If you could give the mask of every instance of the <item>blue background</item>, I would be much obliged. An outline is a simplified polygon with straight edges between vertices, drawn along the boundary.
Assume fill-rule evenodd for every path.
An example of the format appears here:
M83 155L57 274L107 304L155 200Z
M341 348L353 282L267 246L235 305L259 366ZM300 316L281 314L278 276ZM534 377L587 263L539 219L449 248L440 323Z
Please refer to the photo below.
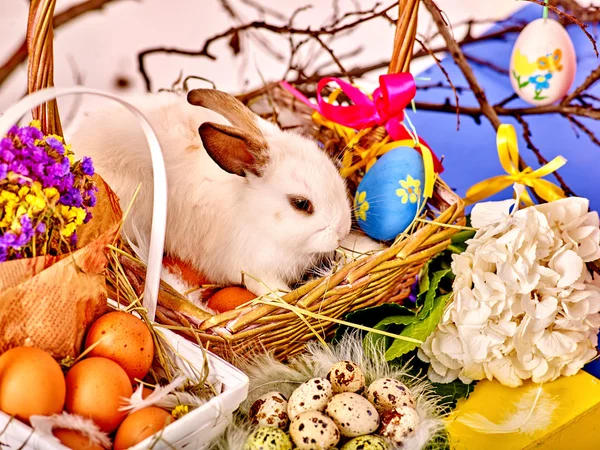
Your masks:
M483 115L479 126L471 117L461 116L460 129L456 130L456 114L420 111L415 114L407 111L416 128L438 156L444 156L444 172L441 178L463 198L467 189L474 184L487 178L505 173L499 162L495 142L495 130ZM569 161L559 172L569 187L579 196L589 198L593 210L600 211L600 198L598 162L600 158L600 149L583 133L577 136L566 119L558 115L525 116L531 130L533 142L548 161L561 154ZM491 62L500 67L508 70L512 48L517 37L516 33L507 35L507 39L468 44L462 47L466 54ZM570 25L567 29L576 49L578 66L573 89L581 83L600 63L589 40L578 26ZM470 63L491 104L498 103L513 94L509 77L484 66ZM489 32L497 31L518 20L533 21L541 16L541 8L537 5L529 5L505 21L494 26ZM521 136L522 128L516 121L504 115L500 120L515 125L519 138L519 151L525 162L534 169L539 167L537 159ZM416 101L438 103L446 96L454 104L453 93L449 90L429 89L417 91ZM455 86L467 87L468 83L450 56L441 61ZM416 81L422 85L429 85L440 81L447 85L446 79L438 67L434 65L418 76L431 78L426 81ZM459 96L461 106L479 106L473 94L466 90ZM576 117L596 134L600 136L600 121ZM600 378L600 359L587 365L585 370ZM511 198L513 189L508 189L490 198L496 200ZM519 99L509 102L508 107L525 107L530 106ZM600 97L600 82L586 92ZM555 183L555 178L550 175L546 178ZM593 27L587 28L593 35Z
M461 116L460 129L456 131L456 114L443 112L417 111L416 114L406 110L418 131L438 156L444 156L444 172L441 178L463 197L468 188L477 182L493 176L505 174L498 159L495 141L495 132L489 121L483 115L479 126L470 116ZM561 154L569 161L559 171L568 186L579 196L590 198L592 210L600 210L600 197L598 164L600 153L600 147L594 145L583 132L577 138L568 120L556 114L524 117L530 126L533 142L548 161ZM517 37L517 33L507 34L507 39L468 44L462 47L466 54L491 62L500 67L508 70L512 48ZM591 43L580 28L576 25L570 25L567 29L576 49L578 66L573 89L581 83L600 62L596 57ZM508 76L486 67L470 63L491 104L498 103L514 93ZM500 116L501 121L515 125L519 139L519 151L525 162L534 169L540 167L537 159L522 137L522 127L510 116ZM497 31L519 20L531 21L541 17L541 8L537 5L529 5L489 31ZM438 103L447 97L454 105L454 96L451 90L433 89L417 91L416 101ZM450 56L441 61L455 86L468 87L467 82ZM417 76L432 79L427 81L418 80L417 85L429 85L439 81L448 84L440 69L435 65ZM461 106L479 106L473 94L465 90L459 97ZM576 117L591 130L600 136L600 121ZM490 200L506 199L512 197L512 189L508 189L494 196ZM531 106L517 98L510 102L506 107L526 107ZM600 82L587 92L600 97ZM557 182L551 174L546 179ZM587 30L593 33L591 25Z

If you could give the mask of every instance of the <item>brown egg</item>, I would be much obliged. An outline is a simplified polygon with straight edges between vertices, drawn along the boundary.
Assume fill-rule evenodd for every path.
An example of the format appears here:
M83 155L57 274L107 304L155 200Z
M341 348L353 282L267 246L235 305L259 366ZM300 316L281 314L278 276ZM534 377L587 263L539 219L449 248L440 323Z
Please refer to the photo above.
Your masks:
M154 345L152 336L146 324L140 319L129 313L114 311L101 316L89 329L85 345L86 349L102 339L103 340L88 353L89 356L97 356L111 359L123 368L132 382L136 379L141 380L145 377L151 366L154 355Z
M123 422L117 431L114 443L114 450L123 450L133 446L139 443L148 437L158 432L175 419L166 411L160 408L150 406L137 411L129 415Z
M59 364L54 360L50 354L38 348L30 347L17 347L3 353L0 357L0 410L21 420L27 422L31 415L49 415L60 413L65 402L65 379Z
M247 302L256 298L256 295L246 289L239 287L228 287L218 291L213 295L212 295L207 304L209 308L219 313L229 311Z
M93 444L88 437L75 430L65 429L54 429L53 432L54 436L59 439L62 444L67 447L73 450L105 450L102 446L98 444Z
M92 419L104 432L111 432L116 429L126 416L126 412L118 411L119 407L123 406L123 397L132 397L132 387L125 371L117 364L109 359L98 357L92 357L83 360L72 367L66 375L66 388L67 388L65 409L71 413L80 415Z

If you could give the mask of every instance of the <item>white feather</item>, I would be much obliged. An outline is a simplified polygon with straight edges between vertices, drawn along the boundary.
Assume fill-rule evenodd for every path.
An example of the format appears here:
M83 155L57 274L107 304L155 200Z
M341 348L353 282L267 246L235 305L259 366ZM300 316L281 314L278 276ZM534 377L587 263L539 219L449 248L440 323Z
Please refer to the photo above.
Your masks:
M496 422L494 422L479 413L471 413L456 417L456 421L465 425L480 433L491 434L504 434L515 433L532 434L539 430L547 429L550 424L554 413L559 405L553 400L552 396L543 390L543 385L539 384L538 388L533 388L524 393L515 405L507 405L508 409L504 418Z
M110 439L106 433L102 432L98 426L91 420L77 415L62 412L61 414L57 414L50 416L45 416L35 415L30 417L31 426L39 433L50 439L55 440L58 444L60 441L53 435L52 430L56 428L74 430L89 438L92 444L99 445L105 448L111 448L112 444Z
M127 411L128 413L132 413L146 407L153 406L155 405L184 384L187 378L184 376L179 376L166 386L156 386L153 392L144 399L142 398L143 390L143 385L141 382L130 398L123 398L125 405L119 408L120 411Z
M241 360L235 363L249 376L250 388L248 397L239 410L245 414L256 399L269 391L279 391L287 397L302 383L314 377L325 377L333 364L342 360L349 360L354 362L363 370L367 384L381 378L389 377L400 380L409 388L416 401L416 409L421 420L417 432L404 442L403 446L396 449L409 450L419 450L425 447L427 443L443 429L442 415L445 411L439 405L440 398L434 394L428 381L423 377L416 377L408 373L407 367L391 367L385 359L383 348L371 348L366 354L360 334L348 332L337 344L325 347L317 342L310 343L303 354L290 360L287 364L281 363L270 355L260 355L248 361ZM232 434L239 433L233 429ZM389 448L396 450L395 446Z

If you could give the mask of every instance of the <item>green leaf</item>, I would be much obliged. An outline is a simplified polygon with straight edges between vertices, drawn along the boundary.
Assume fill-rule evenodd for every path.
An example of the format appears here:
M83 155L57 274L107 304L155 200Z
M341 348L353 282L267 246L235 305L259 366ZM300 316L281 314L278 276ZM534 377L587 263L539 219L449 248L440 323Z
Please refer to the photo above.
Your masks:
M450 272L450 269L445 269L434 273L430 281L430 286L425 296L425 300L421 309L418 314L418 318L421 319L428 315L432 309L437 295L438 288L441 280Z
M469 384L465 384L458 380L453 381L455 382L447 383L432 383L432 385L434 392L443 398L442 403L445 406L449 408L454 409L458 401L463 398L467 398L474 389L477 382L475 381Z
M451 294L449 293L444 295L440 296L435 299L434 305L429 315L421 320L410 324L403 329L400 335L409 337L423 341L435 330L443 314L445 305ZM417 348L418 344L398 339L396 339L387 350L385 354L386 361L390 361L399 357Z
M419 291L418 296L427 292L429 288L429 269L430 261L427 261L422 268L419 274Z
M381 329L383 328L376 328L380 326L397 325L407 325L413 322L417 319L417 316L413 314L409 315L402 315L390 316L383 319L373 328Z
M378 330L387 330L390 325L407 325L413 323L416 319L417 316L411 312L410 314L389 316L384 318L378 323L372 327ZM380 341L385 338L387 340L392 339L375 332L368 332L364 340L365 349L372 345L376 346L380 345ZM384 347L387 348L387 345Z
M475 235L475 231L473 230L462 230L454 235L451 239L451 243L454 244L464 243L469 239L470 239Z
M408 315L414 315L414 312L407 308L398 304L392 303L385 303L380 305L362 309L346 314L343 320L353 323L362 325L374 328L381 320L389 316ZM336 342L348 331L354 330L355 329L344 325L340 325L337 329L333 341Z

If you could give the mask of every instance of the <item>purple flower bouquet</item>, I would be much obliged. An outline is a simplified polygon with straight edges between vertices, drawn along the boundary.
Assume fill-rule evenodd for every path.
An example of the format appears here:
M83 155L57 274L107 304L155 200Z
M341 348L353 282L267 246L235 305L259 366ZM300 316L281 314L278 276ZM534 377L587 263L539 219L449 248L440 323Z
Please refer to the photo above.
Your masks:
M44 135L35 121L28 126L12 128L0 141L0 330L0 352L18 345L34 345L48 351L57 357L75 356L79 353L83 334L88 324L105 311L107 294L103 272L107 264L105 246L116 239L122 214L115 196L101 178L95 174L91 158L75 161L72 152L59 135Z

